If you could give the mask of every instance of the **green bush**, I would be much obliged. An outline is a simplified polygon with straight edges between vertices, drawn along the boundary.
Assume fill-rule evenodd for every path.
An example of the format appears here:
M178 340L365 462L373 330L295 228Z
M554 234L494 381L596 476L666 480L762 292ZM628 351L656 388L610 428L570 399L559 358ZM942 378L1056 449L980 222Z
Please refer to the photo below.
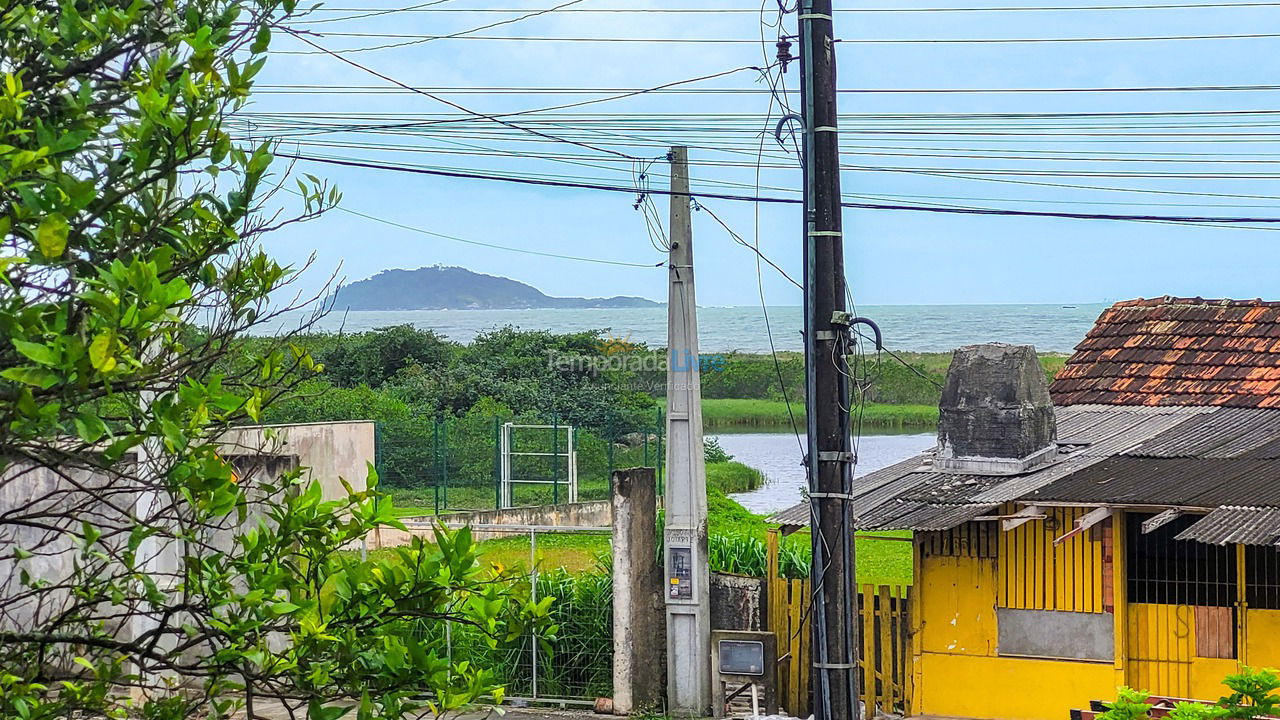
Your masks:
M1275 694L1280 687L1280 677L1275 669L1259 669L1244 666L1238 673L1228 675L1222 683L1234 692L1221 698L1214 705L1187 701L1177 703L1175 708L1166 716L1174 720L1253 720L1257 718L1274 716L1280 707L1280 695ZM1099 716L1099 720L1150 720L1152 705L1148 700L1148 693L1123 687L1118 690L1117 701L1105 704L1107 710Z
M737 461L727 461L723 462L707 462L706 467L706 476L708 485L714 487L722 493L738 493L752 491L762 486L765 481L765 475L760 471Z
M720 444L717 438L712 437L710 438L704 438L704 459L706 463L718 463L733 461L733 456L726 452Z

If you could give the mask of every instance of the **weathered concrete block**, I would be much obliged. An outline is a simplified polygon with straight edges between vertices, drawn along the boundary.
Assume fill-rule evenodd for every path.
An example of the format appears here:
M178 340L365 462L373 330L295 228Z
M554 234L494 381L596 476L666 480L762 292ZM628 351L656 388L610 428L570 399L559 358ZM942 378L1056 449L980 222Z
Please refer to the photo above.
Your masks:
M656 512L656 481L653 467L614 471L612 479L613 564L614 581L613 646L614 713L623 714L661 707L665 694L665 653L666 633L662 570L657 561Z
M1056 422L1045 376L1033 346L992 343L962 347L955 350L940 403L938 468L942 470L996 474L1022 472L1051 458L1056 454Z
M763 629L762 619L765 613L766 599L766 583L764 579L723 573L712 573L710 577L710 610L713 630L759 631Z

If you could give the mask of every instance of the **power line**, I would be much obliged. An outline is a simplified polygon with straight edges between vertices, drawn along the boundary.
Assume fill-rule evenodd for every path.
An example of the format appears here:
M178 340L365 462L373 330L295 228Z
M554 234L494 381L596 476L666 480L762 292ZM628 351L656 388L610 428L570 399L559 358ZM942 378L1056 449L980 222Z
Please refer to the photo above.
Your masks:
M491 243L463 238L427 230L382 218L338 205L336 209L345 213L393 227L441 239L477 246L543 257L616 266L640 268L653 268L666 266L665 260L654 263L639 263L554 253Z
M883 193L845 193L845 198L879 200L891 199L943 201L974 201L988 203L1041 204L1045 205L1168 207L1219 207L1248 208L1267 207L1252 203L1179 203L1154 201L1142 202L1118 202L1099 200L1075 200L986 197L967 197L963 196ZM436 141L477 150L472 152L454 150L447 148L388 146L372 144L355 144L312 142L292 143L297 146L320 147L339 147L394 150L444 154L469 154L542 160L611 171L619 169L580 160L589 156L505 151L478 145L440 138ZM1169 193L1195 196L1202 193L1177 193L1173 191L1145 190L1096 186L1078 186L1079 189L1160 194ZM745 188L753 184L711 179L702 181L707 186ZM1244 199L1280 199L1280 197L1222 193L1203 193L1207 195ZM796 192L793 188L760 185L758 179L754 186L754 195L758 196L763 189L785 192ZM1045 185L1077 189L1077 186L1054 183L1027 183L1034 185ZM756 167L755 165L726 163L736 167ZM989 179L942 176L948 179ZM608 158L599 158L595 162L608 161ZM783 167L778 164L767 167Z
M1241 8L1259 8L1280 6L1278 2L1212 2L1208 3L1128 5L1031 6L998 6L907 8L835 8L836 14L871 13L936 13L959 12L1057 11L1161 10L1166 9ZM581 8L567 12L590 14L734 14L759 13L757 9L739 8ZM425 9L406 8L386 10L382 12L453 13L517 13L526 11L520 9L458 8ZM358 12L363 9L351 8L317 8L316 11L331 12Z
M451 0L432 0L420 4L403 8L390 8L384 9L354 8L341 9L342 12L356 12L362 14L343 18L334 18L308 21L312 23L337 22L381 16L394 13L413 12L439 12L430 7L447 3ZM313 8L307 13L321 11L334 11L339 9L331 8Z
M485 114L463 109L469 116L475 116L501 123L522 131L529 132L522 126L517 126L506 123L500 119L545 113L614 101L649 93L668 91L677 86L719 78L747 70L762 72L766 70L755 66L740 67L696 77L673 81L647 88L629 89L613 96L582 101L509 112ZM458 123L458 120L445 117L431 120L414 120L391 125L374 125L354 126L345 130L349 131L369 129L373 130L407 128L415 128L429 125ZM365 70L396 84L402 89L413 93L422 94L455 107L461 107L442 99L434 92L421 88L416 88L379 74L343 57L335 55L338 59ZM262 117L268 117L280 114L265 113ZM253 113L243 113L244 117L254 115ZM623 155L627 159L636 160L629 156ZM588 144L590 149L599 149Z
M910 211L955 214L1151 222L1172 222L1190 224L1267 224L1280 223L1280 217L1233 217L1087 213L1056 211L1039 211L990 208L944 207L879 203L843 202L842 207L857 209ZM579 182L512 176L499 176L467 171L392 165L297 154L277 153L278 157L349 167L392 171L434 176L498 181L538 186L596 190L634 194L634 188L590 182ZM794 198L760 197L719 193L692 192L690 196L698 198L781 204L800 204L802 200ZM648 194L671 195L670 191L649 189Z
M518 17L497 21L469 29L441 36L430 36L403 42L391 43L377 46L351 49L339 49L332 52L344 54L395 48L417 45L436 40L457 39L488 29L511 24L536 17L563 10L584 1L585 0L568 0L568 1L546 9L526 13ZM336 35L341 33L326 33Z
M753 251L758 258L770 266L789 282L796 287L803 290L803 286L789 275L786 271L760 251L759 248L747 242L722 220L709 208L705 204L697 203L694 209L704 211L724 229L735 242Z
M905 38L891 39L869 38L842 38L834 41L845 44L1002 44L1179 41L1280 38L1280 33L1240 33L1228 34L1046 38ZM543 36L500 36L456 34L452 35L434 35L391 33L349 32L325 32L316 34L326 37L378 38L383 39L500 41L521 42L609 43L680 44L758 44L758 39L722 38L553 37ZM339 52L353 52L378 48L368 47L342 50ZM307 52L285 51L273 51L282 54L316 54Z
M322 52L331 56L355 68L401 87L430 98L436 101L478 118L486 119L496 123L554 141L567 143L596 151L617 156L631 158L631 156L609 149L598 148L586 143L563 139L532 129L523 127L491 115L475 111L439 96L425 91L418 90L398 80L336 53L318 44L289 28L283 28L287 33Z
M929 148L901 148L908 150L923 150L923 152L885 152L893 147L862 146L863 150L842 152L842 157L882 157L939 158L965 160L983 160L1130 164L1141 163L1192 165L1280 165L1280 153L1235 153L1224 156L1211 153L1126 153L1086 152L1073 155L1050 155L1051 151L1020 150L1027 155L998 154L988 150L963 148L948 152L933 151ZM592 159L594 155L545 152L523 152L479 146L468 146L479 149L457 150L406 144L335 140L296 140L290 140L311 147L323 147L454 155L527 158L557 161L563 160ZM791 169L795 164L779 162L771 163L707 159L690 163L702 167L749 168L758 166L769 169ZM864 166L842 164L842 169L865 170ZM622 159L600 158L604 162L627 162ZM427 137L421 139L452 142L441 138Z
M409 90L377 86L286 84L255 84L254 93L287 94L389 94L421 90L441 94L477 94L484 95L507 94L544 94L563 95L617 93L641 93L716 95L753 94L773 94L773 90L766 88L670 88L666 85L649 88L589 87L454 86L418 86ZM985 89L947 88L849 88L837 90L840 94L981 93L991 94L1012 93L1152 93L1175 92L1247 92L1280 90L1280 85L1209 85L1205 86L1155 86L1064 88L989 88Z

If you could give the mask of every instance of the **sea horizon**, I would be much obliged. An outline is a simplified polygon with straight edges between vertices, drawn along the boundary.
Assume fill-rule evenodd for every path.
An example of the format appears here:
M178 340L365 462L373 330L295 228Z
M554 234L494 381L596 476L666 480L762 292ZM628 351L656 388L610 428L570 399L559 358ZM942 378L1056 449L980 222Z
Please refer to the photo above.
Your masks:
M881 327L887 349L909 352L942 352L973 343L996 342L1033 345L1041 352L1070 352L1109 303L1046 303L857 305L855 314L872 319ZM633 308L582 308L474 309L379 311L332 310L309 327L311 333L351 333L404 324L433 331L455 342L470 343L477 335L507 326L524 330L562 333L596 331L606 336L652 347L666 346L667 307L659 305ZM803 322L800 305L740 306L700 306L698 314L700 351L706 353L802 351L800 332ZM295 330L311 316L304 311L284 314L259 329L264 336Z

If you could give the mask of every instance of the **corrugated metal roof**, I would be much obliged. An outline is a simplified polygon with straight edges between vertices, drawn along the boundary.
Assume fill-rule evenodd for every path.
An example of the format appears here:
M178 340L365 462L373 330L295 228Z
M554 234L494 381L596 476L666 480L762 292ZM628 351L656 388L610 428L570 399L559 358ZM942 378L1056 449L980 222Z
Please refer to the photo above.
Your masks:
M1275 545L1280 538L1280 508L1227 506L1216 509L1178 535L1177 540L1189 540L1218 545L1236 544L1257 545Z
M921 467L928 455L920 455L854 478L855 494L858 498L851 509L856 515L860 509L867 509L868 503L878 504L896 496L896 492L902 487L901 479L912 471ZM809 502L803 502L774 514L766 519L770 522L786 525L808 526L810 517Z
M1109 419L1095 421L1087 430L1080 433L1073 441L1090 443L1063 458L1058 462L1022 476L1013 477L972 498L974 501L1003 503L1034 495L1038 490L1059 481L1103 460L1116 455L1166 431L1176 428L1199 415L1216 412L1214 408L1179 408L1108 406L1083 406L1089 415L1111 415ZM1057 408L1059 416L1072 420L1076 407Z
M1169 505L1196 508L1280 505L1280 410L1195 407L1077 405L1056 408L1061 452L1055 461L1026 473L1010 476L945 473L931 471L932 453L926 453L855 480L853 511L861 527L868 529L947 529L946 522L962 523L971 517L957 507L991 508L1008 501L1052 501L1085 504ZM779 512L771 521L806 526L810 518L807 503ZM1205 454L1200 457L1183 457L1191 452Z
M893 500L876 508L866 515L857 517L854 525L860 530L947 530L958 526L988 512L996 506L991 505L977 504L949 505L923 503L907 500Z
M1228 458L1203 459L1197 458L1155 458L1116 456L1091 465L1017 499L1028 501L1051 501L1090 504L1143 504L1209 508L1225 505L1280 505L1280 460Z
M1215 412L1198 416L1135 447L1124 454L1149 457L1228 458L1243 456L1258 457L1280 457L1277 442L1280 438L1280 413L1250 409L1222 408Z

